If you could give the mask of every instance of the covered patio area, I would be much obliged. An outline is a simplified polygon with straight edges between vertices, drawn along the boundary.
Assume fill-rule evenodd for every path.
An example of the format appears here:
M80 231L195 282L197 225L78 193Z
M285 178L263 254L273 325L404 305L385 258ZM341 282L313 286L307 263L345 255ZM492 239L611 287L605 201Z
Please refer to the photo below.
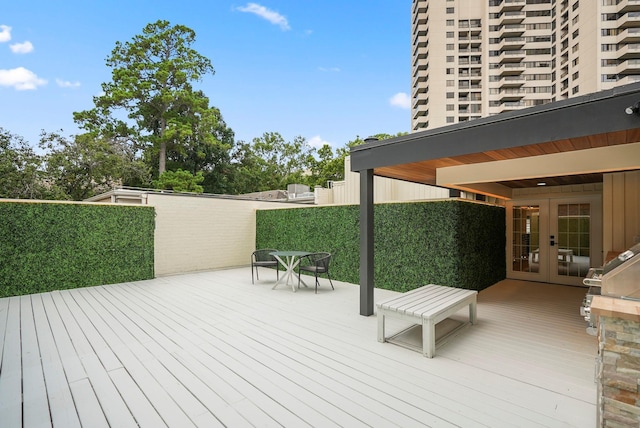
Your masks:
M596 417L594 363L597 352L597 339L588 335L578 311L585 289L507 280L479 292L477 322L440 348L433 360L406 348L376 341L377 318L358 316L359 286L334 281L335 292L323 278L317 296L310 287L294 293L286 286L272 290L276 272L264 271L252 286L250 267L163 277L151 280L0 299L0 427L40 426L85 427L116 426L186 427L191 426L386 426L540 427L592 426ZM388 298L396 292L375 289L375 301ZM389 331L404 329L404 324L389 322Z

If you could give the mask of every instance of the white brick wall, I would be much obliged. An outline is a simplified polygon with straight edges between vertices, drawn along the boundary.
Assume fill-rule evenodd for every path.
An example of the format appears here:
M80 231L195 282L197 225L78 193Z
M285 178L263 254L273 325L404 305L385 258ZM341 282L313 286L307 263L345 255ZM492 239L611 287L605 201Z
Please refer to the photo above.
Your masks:
M149 193L147 203L156 208L155 251L155 275L160 276L187 272L249 265L251 252L255 250L256 219L256 209L263 208L291 207L291 204L256 201L237 200Z

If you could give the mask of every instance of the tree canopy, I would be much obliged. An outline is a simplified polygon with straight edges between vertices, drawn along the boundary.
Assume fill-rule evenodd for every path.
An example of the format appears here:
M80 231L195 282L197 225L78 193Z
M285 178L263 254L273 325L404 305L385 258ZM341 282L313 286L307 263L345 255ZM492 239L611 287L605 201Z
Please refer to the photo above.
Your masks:
M212 62L192 48L197 35L190 28L160 20L144 26L142 33L125 42L117 41L105 64L111 69L111 80L102 84L102 94L93 98L94 108L74 113L74 120L84 132L67 138L61 132L41 133L38 153L20 137L0 128L0 197L83 200L117 186L152 187L177 191L237 194L286 188L289 183L326 186L328 181L344 180L344 161L351 147L365 142L359 137L334 150L330 145L313 148L303 136L297 136L291 141L286 141L279 132L265 132L248 143L235 140L234 132L224 121L221 111L212 105L203 91L193 86L205 76L215 74ZM376 134L379 139L391 138L391 134Z
M169 152L180 153L186 141L201 140L204 134L202 130L220 125L213 122L219 119L219 111L210 108L208 98L200 91L194 90L192 84L202 79L205 75L215 73L210 60L199 53L191 47L195 40L195 32L186 26L180 25L171 26L167 21L160 20L144 27L141 35L134 36L132 40L124 43L118 42L105 64L112 69L112 81L102 84L103 95L94 97L95 107L91 110L74 113L74 119L85 130L95 136L108 137L127 135L136 147L144 150L147 160L157 162L157 177L165 171ZM124 111L128 120L119 119L119 111ZM211 143L212 138L208 136L207 141Z

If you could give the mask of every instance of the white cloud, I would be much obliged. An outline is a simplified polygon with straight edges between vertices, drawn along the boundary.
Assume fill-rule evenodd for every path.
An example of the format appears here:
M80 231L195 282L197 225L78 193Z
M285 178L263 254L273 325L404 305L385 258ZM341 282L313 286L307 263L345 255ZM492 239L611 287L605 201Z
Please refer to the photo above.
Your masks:
M0 43L2 42L6 42L10 40L11 40L11 27L10 27L6 25L0 25Z
M56 79L56 83L59 87L68 88L73 88L78 87L81 85L80 82L76 81L76 82L65 81L61 79Z
M15 88L17 90L33 90L40 86L45 85L47 81L38 77L34 72L22 67L11 69L0 69L0 86L7 86Z
M323 72L339 72L341 71L340 68L336 67L319 67L319 70Z
M11 50L13 53L22 54L28 53L32 52L34 48L33 47L32 43L28 41L23 42L25 43L16 43L9 46Z
M328 146L333 147L333 144L325 140L324 140L319 136L314 136L308 140L308 144L312 147L316 148L317 149L321 148L325 145L330 145Z
M237 10L243 12L252 13L266 20L275 25L278 25L284 31L291 29L285 16L256 3L249 3L243 7L238 7Z
M398 107L404 109L409 109L411 106L411 102L410 98L407 94L403 92L400 92L391 97L389 101L392 106Z

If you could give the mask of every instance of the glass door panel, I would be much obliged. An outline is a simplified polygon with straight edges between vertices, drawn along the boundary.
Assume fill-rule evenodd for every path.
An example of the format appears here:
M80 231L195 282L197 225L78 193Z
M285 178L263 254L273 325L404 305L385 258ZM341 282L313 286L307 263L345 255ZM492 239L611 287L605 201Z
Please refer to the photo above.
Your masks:
M596 266L598 262L593 259L594 240L592 236L594 230L594 221L593 217L594 211L592 203L579 201L579 203L558 201L553 201L551 209L551 243L551 282L573 285L582 285L582 281L591 266Z
M539 216L539 206L515 206L512 210L513 215L512 250L512 265L513 271L520 272L539 272L539 227L540 223Z
M519 201L515 203L508 203L507 209L509 245L508 250L508 277L510 278L544 282L548 280L548 246L544 245L548 231L548 222L546 218L548 210L548 202L537 200L535 201Z

